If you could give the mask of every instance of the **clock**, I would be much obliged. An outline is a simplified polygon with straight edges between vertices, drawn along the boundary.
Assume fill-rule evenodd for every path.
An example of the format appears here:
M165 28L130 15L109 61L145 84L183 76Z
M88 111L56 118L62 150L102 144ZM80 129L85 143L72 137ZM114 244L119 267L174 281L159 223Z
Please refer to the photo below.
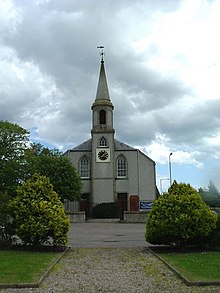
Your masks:
M108 152L106 150L102 150L98 152L98 158L103 161L105 161L108 157Z
M110 150L108 149L97 149L96 152L96 161L99 162L110 162Z

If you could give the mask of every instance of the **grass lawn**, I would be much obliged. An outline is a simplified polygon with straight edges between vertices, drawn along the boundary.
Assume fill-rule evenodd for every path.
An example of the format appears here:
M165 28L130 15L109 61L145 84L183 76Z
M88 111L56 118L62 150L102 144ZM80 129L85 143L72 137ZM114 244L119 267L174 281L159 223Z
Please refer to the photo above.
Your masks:
M29 283L33 283L38 282L41 276L46 270L51 263L60 255L60 253L54 252L41 252L19 251L10 251L0 250L0 284L8 284Z
M205 252L194 252L180 253L176 252L164 253L159 253L157 254L165 260L176 269L184 276L191 281L220 281L220 251L213 251L209 252L203 251Z

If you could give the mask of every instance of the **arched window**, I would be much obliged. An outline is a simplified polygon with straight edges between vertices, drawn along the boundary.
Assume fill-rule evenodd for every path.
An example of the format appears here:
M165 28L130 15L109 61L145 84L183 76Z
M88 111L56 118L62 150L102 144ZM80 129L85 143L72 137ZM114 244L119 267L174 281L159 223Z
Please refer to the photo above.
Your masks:
M105 137L101 137L99 144L100 147L107 147L107 139L106 141Z
M90 163L89 159L85 156L83 156L80 161L80 177L83 178L89 178L90 176Z
M117 160L117 177L127 177L127 165L126 158L122 155L120 155Z
M104 110L100 110L100 124L106 124L106 111Z

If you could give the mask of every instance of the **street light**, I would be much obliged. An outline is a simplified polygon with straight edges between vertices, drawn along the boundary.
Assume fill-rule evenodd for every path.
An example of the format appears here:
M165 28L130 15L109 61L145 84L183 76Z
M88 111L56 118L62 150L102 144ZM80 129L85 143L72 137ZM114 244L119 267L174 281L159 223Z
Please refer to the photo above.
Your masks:
M170 187L172 184L172 178L171 165L171 155L173 154L172 151L169 155L169 168L170 182Z

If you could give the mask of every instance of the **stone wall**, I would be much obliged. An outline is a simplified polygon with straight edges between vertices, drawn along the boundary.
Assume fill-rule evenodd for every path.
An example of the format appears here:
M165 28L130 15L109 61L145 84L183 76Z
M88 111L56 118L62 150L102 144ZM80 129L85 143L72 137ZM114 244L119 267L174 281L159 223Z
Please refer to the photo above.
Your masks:
M70 223L81 223L86 222L86 218L85 211L81 212L66 212L66 214L69 218L70 219Z
M142 212L141 211L133 212L125 211L124 214L124 222L131 223L146 223L148 214L150 212L146 211Z

